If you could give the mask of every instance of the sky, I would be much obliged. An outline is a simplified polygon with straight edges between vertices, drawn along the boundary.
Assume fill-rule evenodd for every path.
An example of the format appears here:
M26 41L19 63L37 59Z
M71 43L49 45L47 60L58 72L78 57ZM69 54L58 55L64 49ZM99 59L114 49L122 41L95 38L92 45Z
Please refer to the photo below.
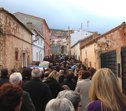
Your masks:
M122 22L126 21L126 0L0 0L0 7L2 7L12 13L19 12L20 12L40 17L46 20L47 24L48 24L49 28L58 29L68 29L69 26L72 29L79 29L81 28L85 30L90 31L97 32L102 34L121 24Z

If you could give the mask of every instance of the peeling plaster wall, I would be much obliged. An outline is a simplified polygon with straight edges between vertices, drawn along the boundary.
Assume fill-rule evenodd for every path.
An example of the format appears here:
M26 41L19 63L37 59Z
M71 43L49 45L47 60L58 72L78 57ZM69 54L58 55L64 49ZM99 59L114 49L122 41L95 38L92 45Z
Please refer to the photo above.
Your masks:
M97 60L96 62L97 57L96 59L95 46L97 44L94 43L92 44L91 44L87 46L86 46L82 49L81 50L81 57L82 55L81 59L82 57L82 61L87 67L91 67L91 66L95 68L97 68L96 65Z
M75 56L77 60L80 60L80 43L77 43L76 45L71 48L71 55Z
M3 52L5 54L0 55L2 56L2 61L1 60L0 62L2 62L2 66L2 67L6 67L10 69L15 68L17 69L22 67L23 65L22 56L24 52L26 55L26 64L30 64L31 63L32 51L32 36L30 32L29 32L9 14L3 11L1 11L0 14L0 24L2 27L4 33L3 37L1 34L1 38L2 38L4 42L1 43L5 45L1 46L5 49ZM18 50L18 60L15 59L15 50Z

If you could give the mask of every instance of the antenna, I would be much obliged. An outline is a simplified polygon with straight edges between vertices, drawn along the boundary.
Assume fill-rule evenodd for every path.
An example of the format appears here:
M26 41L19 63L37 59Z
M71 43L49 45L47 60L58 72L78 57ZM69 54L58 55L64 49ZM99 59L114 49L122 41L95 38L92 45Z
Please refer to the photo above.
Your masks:
M88 19L86 25L87 23L87 32L89 28L89 23L90 21Z
M83 23L81 23L81 31L83 28Z

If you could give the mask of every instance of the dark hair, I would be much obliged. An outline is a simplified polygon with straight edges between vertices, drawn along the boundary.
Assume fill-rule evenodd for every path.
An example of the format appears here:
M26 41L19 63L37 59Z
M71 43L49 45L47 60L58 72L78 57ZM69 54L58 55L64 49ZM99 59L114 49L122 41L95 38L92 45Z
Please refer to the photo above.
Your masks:
M90 75L91 74L87 71L82 71L82 79L87 79Z
M92 67L91 66L88 70L90 74L90 79L92 79L92 77L96 71L97 70Z
M31 69L27 67L24 67L22 71L23 80L27 79L25 80L30 79L31 79Z
M2 107L2 111L14 111L17 106L17 104L18 106L21 100L22 95L23 97L23 90L21 88L17 87L14 86L8 83L5 84L0 87L0 110Z
M83 64L82 63L81 68L86 71L87 71L87 69L85 65Z
M1 77L7 77L8 73L8 69L7 68L3 68L2 70L1 68Z
M80 69L82 64L78 63L77 62L76 67L78 67Z
M13 69L10 70L10 74L14 73L15 72L19 72L17 70L13 68Z

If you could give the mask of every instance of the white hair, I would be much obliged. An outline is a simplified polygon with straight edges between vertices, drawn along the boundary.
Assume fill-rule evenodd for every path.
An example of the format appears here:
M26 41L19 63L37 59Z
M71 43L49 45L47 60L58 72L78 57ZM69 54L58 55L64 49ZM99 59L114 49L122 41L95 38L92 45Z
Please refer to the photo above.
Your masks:
M64 98L60 99L53 99L48 102L46 107L45 111L75 111L73 106L70 100L66 99L67 98Z
M14 85L18 85L21 81L22 83L22 77L21 73L17 72L13 73L12 73L9 78L10 83Z
M74 108L78 107L79 103L81 99L79 93L76 92L71 90L62 90L64 91L60 91L57 96L58 99L61 98L59 99L66 98L71 101L74 107Z
M35 78L41 77L42 73L40 69L38 68L34 68L31 73L31 75L34 79Z

